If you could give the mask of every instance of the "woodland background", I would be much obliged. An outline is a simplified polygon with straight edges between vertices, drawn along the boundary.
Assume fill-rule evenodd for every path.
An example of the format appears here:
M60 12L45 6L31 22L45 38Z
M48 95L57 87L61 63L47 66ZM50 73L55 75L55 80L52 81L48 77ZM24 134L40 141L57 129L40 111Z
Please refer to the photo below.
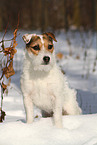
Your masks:
M97 0L0 0L0 31L4 30L9 20L10 22L9 29L14 29L17 23L18 12L20 16L19 19L20 19L19 26L20 29L33 30L39 29L40 30L43 32L44 31L53 31L61 29L65 29L67 30L72 26L79 29L79 28L90 29L97 30Z
M69 145L93 145L97 145L97 0L0 0L0 95L0 123L0 132L0 145L11 145L15 144L20 145L49 145L47 144L62 145L64 144ZM23 98L20 87L20 80L23 64L24 58L25 44L22 39L22 36L26 33L36 34L40 34L46 31L50 31L54 33L58 42L54 43L56 55L56 59L58 64L66 75L71 88L77 89L77 99L80 106L84 115L72 116L63 116L63 123L64 129L58 129L54 127L51 118L42 118L40 110L37 108L35 108L34 117L35 121L30 125L26 124L25 113L23 101Z

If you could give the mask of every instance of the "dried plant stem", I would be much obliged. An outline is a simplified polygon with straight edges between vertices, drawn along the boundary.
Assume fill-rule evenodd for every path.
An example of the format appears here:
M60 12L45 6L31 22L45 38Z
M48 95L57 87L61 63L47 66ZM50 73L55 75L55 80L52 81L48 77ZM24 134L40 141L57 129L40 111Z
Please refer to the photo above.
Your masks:
M1 84L0 83L1 87L1 110L2 112L3 100L3 89Z
M2 71L0 79L1 91L1 103L0 112L1 110L0 117L0 122L3 122L4 119L6 114L5 113L2 109L3 103L3 98L5 91L6 89L7 91L7 87L10 85L11 79L10 77L14 75L15 73L14 69L13 68L13 60L14 56L17 51L15 48L17 46L17 42L16 40L17 34L19 23L19 14L18 16L18 20L17 27L14 32L13 34L14 36L12 39L8 40L4 40L4 38L6 34L9 22L8 23L6 27L5 32L3 36L1 43L0 41L1 45L2 50L1 48L0 51L3 55L3 56L0 61L1 61L1 65L5 60L4 66L1 67ZM5 45L5 41L11 41L11 43L9 47L5 48L4 43ZM4 83L4 78L5 76L8 80L9 81L8 84ZM7 58L3 60L4 55L6 57Z
M4 117L6 116L4 115L6 115L4 111L2 110L3 106L3 94L4 96L3 91L3 89L0 81L1 89L1 100L0 104L1 102L0 111L0 122L2 122ZM4 112L4 114L2 113Z
M88 38L88 44L85 38L84 37L84 32L81 32L80 30L80 35L83 45L83 47L81 48L85 49L83 61L84 61L83 66L83 71L85 71L86 66L85 68L87 58L88 56L88 52L92 45L93 41L93 37L91 37L92 36L88 33L90 32L85 32L86 38ZM88 78L90 71L90 60L89 58L88 63L87 69L86 78ZM82 76L83 78L85 74L83 72ZM89 41L90 37L92 39ZM91 33L92 35L92 32Z
M88 56L88 60L87 69L86 79L88 79L90 72L90 58Z
M69 56L72 56L72 52L71 45L71 41L69 35L68 36L69 31L66 31L66 40L69 47Z
M4 40L0 41L0 43L7 42L5 41L10 41L14 40L14 37L8 40ZM17 36L21 35L19 34L21 33L17 34Z
M2 39L3 42L4 38L7 32L8 26L9 25L9 19L5 29L5 32ZM9 18L10 19L10 18Z
M94 61L93 68L93 72L97 71L96 70L97 60L97 31L96 34L96 55Z

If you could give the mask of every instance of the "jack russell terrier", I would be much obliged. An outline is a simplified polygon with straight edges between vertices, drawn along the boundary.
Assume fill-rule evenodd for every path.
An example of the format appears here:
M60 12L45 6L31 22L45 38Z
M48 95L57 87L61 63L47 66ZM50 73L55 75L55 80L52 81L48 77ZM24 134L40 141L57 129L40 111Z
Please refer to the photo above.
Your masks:
M24 103L26 114L26 119L27 123L32 123L34 119L33 111L33 107L34 105L41 109L50 114L53 114L53 118L55 126L59 128L62 128L62 114L72 115L81 114L81 110L76 100L76 91L70 88L69 87L68 83L65 76L62 73L60 69L57 65L56 62L53 40L57 42L56 38L55 38L54 34L50 33L43 33L42 35L30 34L24 34L23 39L26 44L25 58L24 59L23 72L21 76L21 88L23 95L24 99Z

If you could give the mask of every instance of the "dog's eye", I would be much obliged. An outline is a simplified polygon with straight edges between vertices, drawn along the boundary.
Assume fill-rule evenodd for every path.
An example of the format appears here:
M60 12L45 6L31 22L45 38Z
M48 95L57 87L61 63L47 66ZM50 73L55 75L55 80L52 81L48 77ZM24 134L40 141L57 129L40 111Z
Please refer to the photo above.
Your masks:
M36 46L32 47L34 50L40 50L39 45L34 45Z
M53 45L48 45L48 49L52 49Z

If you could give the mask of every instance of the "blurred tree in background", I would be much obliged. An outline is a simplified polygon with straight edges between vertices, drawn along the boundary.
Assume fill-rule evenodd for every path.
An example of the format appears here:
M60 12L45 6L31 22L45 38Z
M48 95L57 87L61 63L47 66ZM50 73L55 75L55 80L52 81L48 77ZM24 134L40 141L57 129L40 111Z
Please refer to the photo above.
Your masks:
M5 29L7 23L8 23L9 20L11 25L10 27L13 28L16 26L17 21L18 13L20 13L20 29L29 29L33 30L35 29L39 29L43 31L50 30L55 31L53 30L65 29L67 29L66 30L72 26L76 28L78 28L82 27L86 29L90 29L97 30L97 0L0 0L0 31Z

